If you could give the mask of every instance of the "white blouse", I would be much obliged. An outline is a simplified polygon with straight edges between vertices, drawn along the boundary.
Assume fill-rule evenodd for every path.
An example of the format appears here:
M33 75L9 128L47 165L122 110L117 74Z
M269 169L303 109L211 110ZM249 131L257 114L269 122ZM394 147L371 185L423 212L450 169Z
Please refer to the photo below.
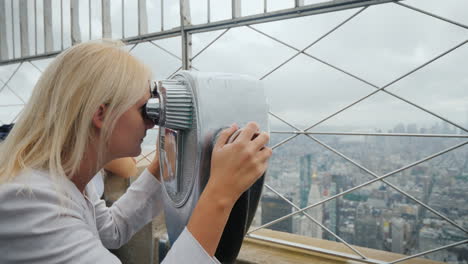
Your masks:
M95 191L99 198L103 196L104 192L104 178L102 170L101 170L93 177L88 185L91 184L93 184L95 189Z
M146 169L131 185L123 196L110 207L106 207L105 202L99 199L92 184L87 185L84 196L69 179L61 179L57 185L49 173L44 171L30 170L19 174L13 181L0 185L0 263L42 263L46 264L61 263L122 263L107 248L119 248L124 244L141 228L148 223L162 211L162 186ZM210 257L189 231L185 228L166 256L163 263L219 263L215 257Z

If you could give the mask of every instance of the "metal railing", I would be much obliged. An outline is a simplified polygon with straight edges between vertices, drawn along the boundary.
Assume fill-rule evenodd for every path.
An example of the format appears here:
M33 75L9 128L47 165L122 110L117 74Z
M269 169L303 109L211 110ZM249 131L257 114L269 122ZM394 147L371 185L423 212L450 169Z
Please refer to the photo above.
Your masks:
M374 5L393 4L467 30L468 26L461 23L432 13L398 1L384 0L353 0L327 1L306 6L302 0L293 1L290 8L276 11L268 11L268 0L263 1L263 13L247 16L242 16L241 0L230 1L231 17L220 21L213 21L212 1L206 0L206 23L198 24L191 24L190 0L182 0L178 2L180 21L179 27L169 29L165 27L165 9L169 3L165 0L159 0L160 31L148 33L147 14L147 1L139 0L137 9L138 35L129 37L125 31L125 0L122 0L120 16L121 24L121 38L126 44L131 45L130 52L143 43L148 43L180 62L181 66L168 76L168 78L182 69L197 69L191 64L215 43L224 37L229 30L235 27L243 27L295 52L258 79L264 80L286 65L291 63L298 55L303 55L331 69L374 89L373 91L341 108L303 129L299 128L276 113L270 112L271 117L290 127L292 131L272 131L271 134L289 134L290 136L274 145L273 149L279 148L298 136L306 137L350 163L372 177L372 179L302 208L287 199L282 192L266 183L266 188L292 206L296 211L250 230L247 235L256 239L255 231L268 227L288 218L301 214L321 228L354 252L357 256L311 247L302 247L313 251L345 257L368 263L382 263L383 261L372 259L368 257L313 217L306 211L376 182L381 182L445 221L460 231L467 238L468 230L463 226L397 186L389 182L387 178L466 145L468 134L384 133L365 133L329 131L313 133L312 129L354 106L379 94L383 93L420 110L467 133L468 129L460 124L388 90L392 86L467 44L468 39L463 40L449 49L435 56L404 74L382 86L380 86L326 60L313 55L307 50L332 35L342 27ZM42 0L44 27L44 52L38 52L38 1L34 1L34 40L30 40L25 30L29 25L25 15L28 5L27 1L20 0L17 11L13 1L0 0L0 15L10 13L10 21L0 19L0 42L1 46L0 67L14 64L18 64L5 80L0 79L0 96L3 90L7 90L20 100L22 104L10 104L0 105L2 110L23 105L25 101L9 84L17 72L28 62L37 70L42 71L33 61L52 57L67 47L64 43L64 36L70 37L70 45L81 41L79 6L78 1L70 0L70 33L64 34L64 1L60 0L60 41L59 50L55 50L52 39L54 30L51 24L52 18L47 16L52 9L50 0ZM462 142L430 155L385 174L380 175L319 139L317 135L332 135L359 136L455 138L462 140ZM298 48L253 26L257 24L333 12L353 8L352 14L327 32L303 48ZM196 54L192 55L192 37L197 34L212 31L223 30ZM112 37L110 6L109 0L101 0L102 37ZM181 57L162 46L157 44L156 40L165 39L179 36L181 40ZM391 263L401 262L437 251L466 244L468 240L464 239L458 242L392 261ZM92 38L92 3L88 1L89 40ZM139 162L147 161L154 151L140 157ZM18 39L20 39L21 55L17 56ZM11 120L0 120L4 123L14 122L18 115ZM30 42L34 42L33 53L29 46ZM10 25L10 39L7 33L7 25ZM18 37L18 27L22 31ZM276 243L283 243L280 241L270 241Z

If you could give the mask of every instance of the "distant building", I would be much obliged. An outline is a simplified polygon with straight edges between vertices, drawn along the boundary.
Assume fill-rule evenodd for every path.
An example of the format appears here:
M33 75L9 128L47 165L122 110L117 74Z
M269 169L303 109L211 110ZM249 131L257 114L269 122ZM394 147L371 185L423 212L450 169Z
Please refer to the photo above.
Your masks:
M298 214L298 215L293 216L293 229L294 233L303 236L311 236L310 231L310 223L308 222L312 222L309 218L302 214Z
M304 235L317 238L322 238L322 228L318 225L306 217L305 230ZM314 204L322 200L322 198L318 184L312 184L311 186L308 203L309 205ZM313 218L322 224L323 218L323 205L321 204L305 211Z
M276 196L270 196L264 195L261 200L261 224L263 225L279 218L292 212L292 206L281 198ZM292 219L291 217L274 224L267 228L279 231L287 232L292 233ZM285 197L289 200L291 198Z
M393 132L396 133L406 133L405 126L403 123L399 123L393 128Z
M310 186L312 182L311 175L312 177L312 155L308 154L301 157L300 158L300 207L303 208L308 205L307 204L310 190Z
M354 243L359 246L368 247L366 248L382 249L383 245L382 237L382 231L380 227L380 220L376 217L372 215L369 208L363 204L360 204L356 211L355 226L354 224L355 232L355 238Z
M405 231L405 227L404 220L400 218L393 218L391 221L391 233L392 241L391 248L392 252L397 253L403 254L404 252L405 245L404 235Z
M339 236L339 232L337 222L338 222L339 210L339 206L338 199L332 199L325 204L329 219L329 223L327 227L334 233ZM332 196L336 194L337 194L337 186L335 182L330 183L330 188L328 192L328 196ZM335 241L336 239L335 237L328 235L327 234L327 239L329 239Z
M338 228L342 226L342 216L341 212L342 203L340 199L334 199L326 203L331 207L329 212L330 214L330 226L337 236L341 236L340 228ZM330 185L330 196L335 195L347 189L348 187L347 185L346 176L342 175L338 175L334 174L332 177L332 182Z
M441 246L442 244L440 240L440 230L435 229L428 227L424 227L420 230L418 243L419 245L419 251L425 251L433 249ZM438 261L447 261L447 257L448 257L447 251L441 250L443 251L438 251L431 254L431 259Z

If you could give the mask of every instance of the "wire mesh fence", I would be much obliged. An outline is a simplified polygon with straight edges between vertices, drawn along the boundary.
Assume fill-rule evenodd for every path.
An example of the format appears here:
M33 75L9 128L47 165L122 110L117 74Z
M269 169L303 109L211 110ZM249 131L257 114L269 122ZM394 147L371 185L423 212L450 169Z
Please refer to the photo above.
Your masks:
M0 9L5 13L0 72L0 125L14 122L27 101L36 80L54 55L77 42L106 37L122 39L130 52L150 66L156 79L168 78L183 69L234 72L251 75L263 80L271 107L271 145L274 149L262 200L249 236L255 237L255 231L266 228L344 243L356 260L379 262L362 253L355 245L409 255L384 261L395 263L422 256L441 261L465 263L468 259L468 208L466 204L468 185L468 104L466 62L468 55L468 21L461 10L468 7L466 2L418 1L200 1L76 1L45 1L0 1ZM140 165L146 163L154 157L155 128L144 141L145 151L137 160ZM20 29L22 16L20 4L34 14L27 24L32 28L25 38ZM51 21L61 21L48 27L47 11L52 12ZM73 27L74 16L80 27Z

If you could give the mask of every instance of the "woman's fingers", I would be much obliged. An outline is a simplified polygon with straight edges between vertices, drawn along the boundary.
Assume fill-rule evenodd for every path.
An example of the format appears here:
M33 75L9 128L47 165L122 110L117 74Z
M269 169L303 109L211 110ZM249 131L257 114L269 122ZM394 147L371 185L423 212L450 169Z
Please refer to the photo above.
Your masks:
M268 166L268 161L272 154L272 152L271 148L267 147L265 147L256 154L256 158L255 171L257 172L254 178L254 180L258 179L261 175L263 175L266 170Z
M250 142L254 136L259 130L259 127L257 123L253 122L249 122L242 130L242 131L234 142Z
M261 149L257 155L257 156L260 162L267 162L268 160L272 155L272 149L269 147L264 147L262 150Z
M220 148L224 146L228 140L231 135L238 129L238 127L235 123L228 128L223 130L220 134L217 141L216 142L214 148L215 150Z
M269 141L269 136L266 132L262 132L252 140L254 146L256 150L260 150L264 148L265 146Z
M268 164L268 160L272 154L272 149L266 146L270 137L264 132L258 133L259 128L257 124L252 122L242 129L237 137L232 142L227 143L228 139L233 136L238 128L237 126L233 126L221 132L213 150L211 165L209 185L213 188L219 190L223 190L224 197L231 201L236 201L240 195L254 183L265 171Z

